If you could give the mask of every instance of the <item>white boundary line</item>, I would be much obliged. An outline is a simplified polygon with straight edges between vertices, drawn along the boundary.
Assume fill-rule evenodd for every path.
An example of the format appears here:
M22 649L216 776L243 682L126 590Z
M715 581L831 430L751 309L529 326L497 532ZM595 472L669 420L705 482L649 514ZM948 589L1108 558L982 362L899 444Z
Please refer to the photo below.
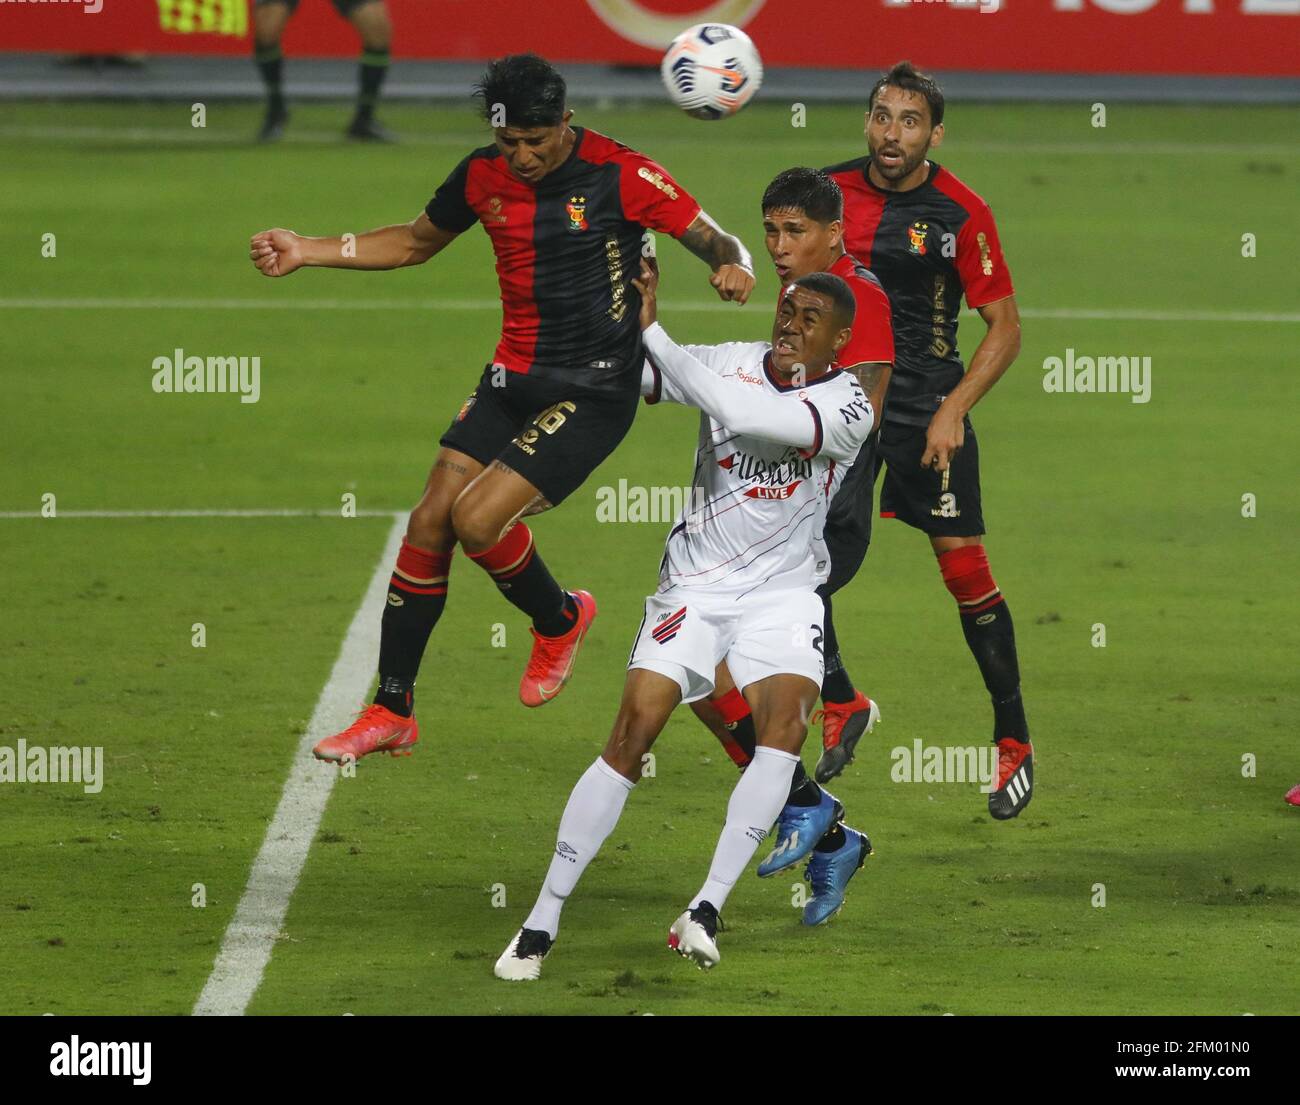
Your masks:
M192 310L413 311L447 310L500 312L500 299L457 299L397 300L238 298L75 298L33 297L29 298L0 298L0 310ZM1019 312L1026 319L1198 323L1299 323L1300 312L1100 308L1041 308L1025 305ZM666 311L687 313L736 311L736 305L707 299L661 303ZM962 315L974 316L976 312L966 309Z
M311 747L323 737L344 728L370 686L377 654L383 597L405 529L405 514L395 518L377 567L343 641L338 658L321 693L308 726L295 751L291 771L211 971L193 1009L193 1015L242 1015L258 989L339 770L312 758Z

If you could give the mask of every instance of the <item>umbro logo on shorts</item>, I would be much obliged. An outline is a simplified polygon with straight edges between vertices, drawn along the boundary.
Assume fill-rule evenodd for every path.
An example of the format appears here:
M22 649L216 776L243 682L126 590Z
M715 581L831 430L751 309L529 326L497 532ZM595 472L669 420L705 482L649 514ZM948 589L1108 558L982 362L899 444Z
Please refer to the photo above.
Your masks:
M656 642L662 645L667 643L676 637L686 617L687 607L683 607L676 612L662 617L661 621L652 632L652 636Z

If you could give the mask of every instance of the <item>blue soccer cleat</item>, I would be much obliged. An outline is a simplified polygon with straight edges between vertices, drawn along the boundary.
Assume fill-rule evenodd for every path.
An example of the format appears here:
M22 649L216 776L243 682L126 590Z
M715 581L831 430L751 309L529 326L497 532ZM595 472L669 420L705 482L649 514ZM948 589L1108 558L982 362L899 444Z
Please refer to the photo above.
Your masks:
M757 872L760 877L769 877L795 865L806 858L820 840L844 815L844 807L833 795L823 790L818 805L809 807L787 804L781 812L776 830L777 840L775 848L761 863Z
M866 834L844 825L845 844L833 852L814 852L805 876L812 884L813 896L804 906L802 921L805 925L816 926L828 921L842 908L848 883L874 851Z

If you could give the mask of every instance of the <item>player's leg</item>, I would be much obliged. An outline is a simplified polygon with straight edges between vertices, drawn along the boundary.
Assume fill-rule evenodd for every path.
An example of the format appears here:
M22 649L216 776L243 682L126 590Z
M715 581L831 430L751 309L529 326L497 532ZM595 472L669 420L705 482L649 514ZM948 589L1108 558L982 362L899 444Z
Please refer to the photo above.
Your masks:
M361 41L357 109L346 133L350 138L371 141L394 142L394 136L374 120L374 113L389 67L392 36L392 26L386 3L382 0L335 0L338 9L356 29Z
M254 59L266 90L266 110L258 141L270 142L281 139L288 118L288 112L283 93L283 61L281 45L283 31L299 0L256 0L253 9L253 41Z
M390 582L381 624L378 686L373 702L348 729L319 741L313 752L318 759L338 763L380 751L408 755L419 736L414 714L414 685L429 638L445 606L452 555L456 540L451 521L453 503L483 467L471 456L443 447L431 469L422 497L412 511Z
M921 468L926 436L924 427L905 427L898 430L897 457L891 456L881 498L882 514L891 514L928 535L945 585L957 603L964 639L981 672L992 702L994 716L993 739L998 748L999 766L995 789L988 796L989 813L999 821L1017 816L1032 797L1032 748L1022 700L1013 622L1007 602L993 579L983 543L985 529L981 506L978 439L967 422L963 447L951 458L947 472Z
M498 977L514 980L534 980L558 932L560 911L583 871L615 826L628 793L640 777L645 756L679 701L699 698L710 692L718 653L717 634L712 618L688 596L671 591L649 597L629 662L629 670L618 717L601 757L588 769L572 793L561 820L555 852L546 879L533 910L495 966Z
M540 706L560 693L572 674L576 655L596 614L595 600L586 591L567 592L560 587L536 551L530 528L518 520L525 514L556 506L575 491L626 435L640 398L635 394L600 395L582 394L539 409L532 403L547 385L509 377L502 386L493 388L495 399L517 409L521 403L533 412L459 499L454 507L453 522L458 538L472 560L487 570L505 597L532 619L533 648L520 687L520 699L528 706ZM458 437L454 426L443 442L452 444Z
M628 672L619 713L603 753L587 769L572 790L560 821L554 853L544 882L532 910L495 965L494 974L508 981L530 981L539 977L541 964L557 937L562 909L592 859L616 826L628 795L641 776L642 757L648 752L682 697L679 682L657 671L635 669Z

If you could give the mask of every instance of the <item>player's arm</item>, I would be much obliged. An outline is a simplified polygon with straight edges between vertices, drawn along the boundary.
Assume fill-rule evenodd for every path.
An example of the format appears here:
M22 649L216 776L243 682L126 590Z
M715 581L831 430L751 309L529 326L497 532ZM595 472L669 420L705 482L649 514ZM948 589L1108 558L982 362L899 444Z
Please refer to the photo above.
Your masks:
M287 275L302 267L327 267L369 270L388 270L424 263L443 249L458 236L458 232L440 228L422 211L415 219L359 234L336 237L308 237L280 228L263 231L253 236L250 242L250 258L263 275L274 277Z
M753 289L755 282L751 254L738 238L725 232L708 214L701 210L679 240L689 251L709 265L712 271L710 282L724 301L733 300L744 305Z
M804 449L811 456L823 451L850 462L874 425L874 410L861 399L863 409L851 421L851 428L842 430L837 422L829 426L821 410L811 402L795 403L716 374L691 351L675 343L657 321L656 287L657 277L643 261L640 280L634 282L643 299L640 317L647 354L662 377L661 390L671 390L680 402L697 407L734 432Z
M892 362L864 362L849 366L845 370L855 378L870 402L874 411L883 411L885 398L892 373Z
M964 419L969 412L1003 375L1019 353L1021 344L1020 319L1014 295L977 308L988 329L976 351L962 380L945 399L931 420L927 433L927 444L921 460L921 467L935 466L941 471L947 470L951 458L964 443Z

